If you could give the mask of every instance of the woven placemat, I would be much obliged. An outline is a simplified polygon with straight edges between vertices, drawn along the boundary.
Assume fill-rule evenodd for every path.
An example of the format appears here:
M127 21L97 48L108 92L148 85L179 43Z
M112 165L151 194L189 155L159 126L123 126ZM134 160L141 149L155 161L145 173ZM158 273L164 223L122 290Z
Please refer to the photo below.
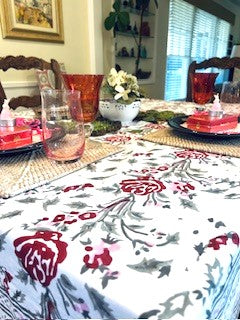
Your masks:
M166 145L179 147L212 153L231 156L236 157L240 157L240 138L218 138L214 137L212 138L202 137L190 134L186 134L180 133L170 128L161 129L153 133L147 134L141 138L148 141Z
M91 141L88 141L83 155L81 159L75 162L69 163L60 163L47 159L42 149L16 155L12 156L5 156L0 158L0 171L1 175L0 194L0 198L6 198L37 187L46 183L54 180L85 167L89 164L121 151L123 149L109 144Z

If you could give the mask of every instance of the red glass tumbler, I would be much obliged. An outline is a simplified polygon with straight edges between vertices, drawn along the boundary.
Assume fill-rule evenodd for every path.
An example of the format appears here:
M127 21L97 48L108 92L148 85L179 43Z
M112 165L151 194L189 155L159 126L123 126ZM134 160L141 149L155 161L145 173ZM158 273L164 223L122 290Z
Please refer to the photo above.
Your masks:
M214 90L214 84L216 79L218 75L218 73L192 73L194 74L190 74L191 85L192 89L192 100L198 104L204 104L210 101L213 96Z
M86 123L94 121L97 115L99 107L99 95L100 89L104 75L77 74L61 74L68 89L81 91L81 105L83 114L84 122Z

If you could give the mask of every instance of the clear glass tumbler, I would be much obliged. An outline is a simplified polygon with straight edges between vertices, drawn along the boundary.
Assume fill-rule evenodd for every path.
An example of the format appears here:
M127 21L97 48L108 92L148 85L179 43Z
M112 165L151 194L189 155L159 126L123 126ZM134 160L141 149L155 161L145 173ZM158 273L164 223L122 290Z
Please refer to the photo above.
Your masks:
M222 87L221 96L221 101L227 103L240 103L240 83L239 81L235 81L233 82L224 82Z
M41 91L42 109L42 120L43 142L44 150L48 158L62 162L68 162L80 159L84 151L85 143L85 135L83 123L83 118L81 104L80 93L79 91L63 90L54 90L50 89Z

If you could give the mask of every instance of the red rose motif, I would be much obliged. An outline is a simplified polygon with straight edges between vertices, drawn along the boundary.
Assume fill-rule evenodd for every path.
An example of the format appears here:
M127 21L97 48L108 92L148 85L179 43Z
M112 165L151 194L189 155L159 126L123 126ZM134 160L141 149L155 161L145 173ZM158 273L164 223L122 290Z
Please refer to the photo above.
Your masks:
M152 177L148 176L144 177L140 177L137 179L124 180L120 183L121 187L121 189L125 192L133 193L137 195L146 195L153 192L160 192L166 188L162 182L158 180L156 180Z
M83 259L84 262L88 268L93 268L95 269L99 267L99 265L106 265L106 266L110 265L112 261L112 257L110 255L109 249L104 247L102 253L98 254L95 254L91 260L91 258L89 254L85 255ZM86 249L85 250L89 252L93 250L93 247L89 246L88 246L84 248Z
M62 234L58 232L44 231L38 231L35 235L31 236L26 236L18 238L14 242L15 249L15 253L21 261L23 266L28 273L32 279L39 281L43 286L48 286L57 273L58 264L64 261L67 255L66 248L68 243L58 240L61 238Z
M177 157L187 159L185 158L198 159L202 159L208 157L208 153L204 152L197 151L193 150L185 150L183 151L175 152L175 153Z

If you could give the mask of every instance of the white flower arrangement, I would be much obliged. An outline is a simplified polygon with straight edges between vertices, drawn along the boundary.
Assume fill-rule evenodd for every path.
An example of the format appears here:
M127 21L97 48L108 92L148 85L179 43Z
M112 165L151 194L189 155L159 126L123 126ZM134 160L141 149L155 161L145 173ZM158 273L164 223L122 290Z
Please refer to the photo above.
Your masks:
M129 104L133 102L134 101L139 100L142 95L140 92L140 88L138 84L136 76L133 75L121 70L117 72L115 68L111 68L109 75L106 78L103 84L102 88L102 92L105 98L108 99L113 99L120 103L125 104Z

